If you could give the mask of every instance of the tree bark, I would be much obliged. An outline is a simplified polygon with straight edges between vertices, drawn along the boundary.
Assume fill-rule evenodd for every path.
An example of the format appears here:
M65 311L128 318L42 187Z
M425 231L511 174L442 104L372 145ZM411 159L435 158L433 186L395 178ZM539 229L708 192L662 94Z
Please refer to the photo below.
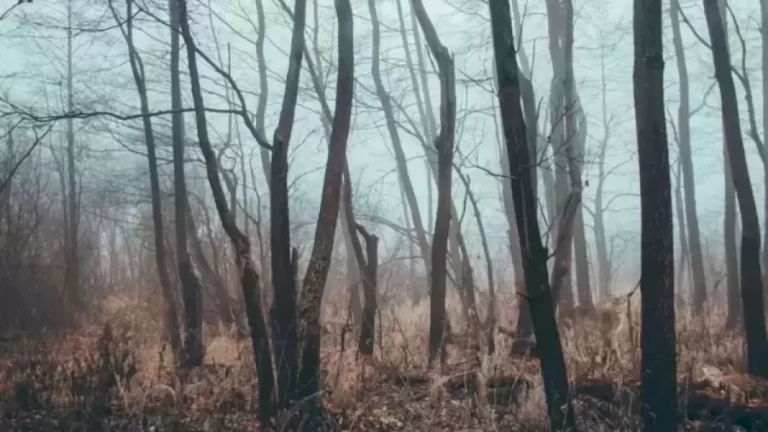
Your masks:
M274 292L274 302L271 316L278 384L278 407L285 408L292 403L298 370L298 339L296 313L296 281L292 270L288 186L288 151L295 115L305 45L304 34L306 23L306 0L297 0L293 12L293 26L286 83L278 125L274 135L270 176L270 235L272 276Z
M691 310L694 315L700 315L704 310L706 299L706 285L697 211L695 191L695 183L691 144L690 117L690 96L687 66L680 30L679 16L680 0L672 0L670 9L673 37L679 80L680 101L678 111L679 146L685 204L684 208L687 225L692 277L693 282Z
M768 136L768 109L764 109L768 104L768 70L768 0L760 0L761 12L761 33L762 73L762 94L763 112L762 121L764 136ZM763 256L763 292L765 304L764 309L768 310L768 277L764 277L768 274L768 167L764 171L764 221ZM768 160L768 149L764 149L763 157L764 165Z
M715 75L720 89L724 132L733 182L740 208L742 231L741 256L741 296L747 345L746 352L748 373L768 379L768 363L764 361L768 356L768 339L766 333L760 262L760 227L743 144L735 87L731 73L730 56L728 51L724 26L724 18L718 9L717 0L704 0L705 13L711 41Z
M204 351L202 329L202 301L201 284L194 270L188 248L188 244L186 224L186 207L187 193L184 163L184 124L183 115L180 111L182 107L179 52L180 48L179 39L179 31L181 24L181 8L186 5L180 0L170 0L171 30L171 87L172 121L174 180L176 243L177 266L181 286L185 320L185 365L192 367L202 366Z
M520 90L515 46L508 1L502 0L489 0L489 4L497 72L499 79L499 99L503 128L509 156L510 178L518 226L526 286L526 296L528 300L539 353L551 430L576 430L575 420L569 395L567 374L555 318L555 310L547 276L547 251L541 243L538 224L537 209L530 172L533 159L527 144L526 126L520 105Z
M178 0L178 21L186 47L188 60L199 146L205 160L206 172L222 227L233 244L236 254L236 262L239 273L245 304L246 313L251 333L252 348L259 382L259 417L262 422L266 422L272 413L271 403L274 381L268 336L261 305L259 292L260 286L259 277L251 257L250 241L239 228L228 205L226 195L219 176L218 163L209 139L204 103L198 75L195 43L188 24L186 0Z
M451 227L452 205L452 187L453 157L456 121L456 102L454 61L447 48L442 44L421 0L413 0L412 6L430 50L437 63L439 73L441 90L440 115L440 130L434 141L438 161L437 172L437 205L432 250L432 262L430 304L430 321L428 362L430 370L434 368L436 359L444 360L441 355L444 342L444 335L447 321L445 305L447 273L448 238Z
M641 413L644 431L677 431L677 399L674 291L674 262L671 187L664 104L662 21L662 0L634 0L634 61L633 80L640 177L641 205L641 338Z
M339 0L335 2L338 22L338 70L335 109L330 137L328 156L323 184L323 190L311 256L304 279L299 314L303 340L302 355L302 362L297 385L299 399L307 401L311 417L318 421L319 405L316 396L319 390L320 376L320 355L321 333L320 321L321 303L332 255L340 205L342 180L346 163L347 142L350 130L354 82L354 41L352 8L349 0Z
M181 337L178 320L178 314L169 271L167 265L166 256L164 227L155 141L151 117L149 115L149 107L143 62L134 44L133 37L133 4L132 0L127 0L125 28L119 26L126 43L129 54L129 62L139 98L147 150L150 182L150 189L154 235L155 261L166 310L166 330L172 351L177 361L181 360L182 354L182 348ZM109 5L116 22L120 23L121 19L114 8L110 0Z

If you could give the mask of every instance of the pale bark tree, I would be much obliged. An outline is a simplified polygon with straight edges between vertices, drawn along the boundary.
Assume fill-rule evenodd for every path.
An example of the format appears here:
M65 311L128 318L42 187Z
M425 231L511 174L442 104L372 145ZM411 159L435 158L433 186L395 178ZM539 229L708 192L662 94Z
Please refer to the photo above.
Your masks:
M555 309L547 275L547 252L541 241L538 224L537 203L530 174L534 156L530 154L527 142L526 128L520 103L520 91L515 43L512 29L508 0L489 0L490 13L497 74L499 78L499 90L498 95L504 133L509 156L510 178L516 215L525 275L526 295L531 311L534 332L536 337L541 366L551 430L576 430L575 418L569 396L567 374L555 318Z
M677 431L677 401L676 346L674 296L674 261L671 186L664 103L664 66L662 32L662 0L634 0L634 53L633 83L639 166L641 203L641 348L641 411L644 431Z
M750 179L742 137L737 98L733 79L724 23L725 17L721 15L717 0L704 0L704 6L710 38L716 78L720 89L724 133L732 178L740 210L742 231L740 260L741 280L741 295L747 346L746 350L747 370L752 375L768 378L768 364L764 360L768 355L768 337L766 333L760 261L760 230L756 204Z
M703 313L706 299L706 284L700 236L695 192L696 190L691 143L690 114L690 96L688 70L680 29L679 9L680 7L679 0L671 0L670 12L672 27L674 49L677 62L680 101L678 106L677 121L679 132L679 155L682 175L685 204L684 209L688 236L691 270L693 283L691 309L694 316Z

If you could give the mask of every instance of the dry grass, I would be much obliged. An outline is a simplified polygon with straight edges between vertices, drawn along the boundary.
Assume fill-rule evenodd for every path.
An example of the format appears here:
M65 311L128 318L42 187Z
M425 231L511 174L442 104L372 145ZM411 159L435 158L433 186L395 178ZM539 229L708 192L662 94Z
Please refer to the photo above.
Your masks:
M258 430L255 418L255 379L249 342L236 340L233 333L221 328L206 328L206 364L201 370L193 371L179 380L163 341L159 309L141 298L110 298L103 306L104 321L109 323L112 335L105 340L103 323L93 324L73 334L51 334L43 340L5 341L0 359L0 407L4 413L0 423L1 430L90 430L108 418L114 430ZM509 357L509 339L497 335L497 352L485 361L483 372L490 382L501 377L521 377L521 384L492 385L489 393L494 414L492 419L477 419L472 408L469 385L455 384L471 362L459 346L450 346L444 382L452 384L438 406L428 397L431 389L425 383L403 383L402 377L424 373L428 327L428 305L392 305L381 308L375 353L375 366L356 359L356 338L347 321L344 295L332 294L324 302L323 370L325 387L323 400L335 430L547 430L544 396L538 379L538 361ZM634 298L631 316L627 316L625 302L615 306L622 320L609 345L590 328L564 331L561 335L570 378L633 385L638 375L639 306ZM726 375L742 372L742 337L724 332L724 314L717 309L706 315L707 322L695 322L687 317L680 317L677 331L679 346L679 375L702 379L705 370L716 370ZM578 416L588 430L637 430L637 421L630 404L607 404L594 398L578 396L574 401ZM500 299L500 322L511 327L515 319L512 299ZM449 314L456 319L461 315L457 300L449 300ZM454 318L456 333L463 334L463 323Z

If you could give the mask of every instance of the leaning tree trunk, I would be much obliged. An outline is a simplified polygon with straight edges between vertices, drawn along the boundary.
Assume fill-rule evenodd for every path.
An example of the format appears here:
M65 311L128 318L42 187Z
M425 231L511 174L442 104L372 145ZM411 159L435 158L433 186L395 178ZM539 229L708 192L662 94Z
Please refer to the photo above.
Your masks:
M516 53L508 0L489 0L492 33L499 85L498 95L503 127L508 150L512 189L526 281L526 295L531 310L533 326L539 353L551 430L576 430L575 418L569 396L567 374L555 318L555 310L547 278L547 252L542 243L538 226L537 207L530 172L533 159L527 144L526 127L520 105L520 91Z
M674 262L671 187L664 104L662 30L662 15L661 0L634 0L634 61L633 80L641 194L641 234L642 238L641 261L641 371L641 412L644 431L677 431L677 397L674 292Z
M696 204L694 171L691 146L689 82L686 61L680 29L679 20L679 0L672 0L671 7L671 15L673 38L679 78L680 100L678 111L679 145L685 203L685 213L688 235L692 277L693 281L691 310L694 315L699 315L703 312L706 299L706 284Z
M304 279L299 316L303 339L302 360L297 386L299 399L307 401L312 419L319 420L319 404L317 400L320 384L320 354L321 332L320 320L321 304L331 259L340 205L342 180L346 163L347 141L349 135L354 91L354 41L352 8L349 0L337 0L336 5L339 32L338 39L338 71L336 91L336 103L330 136L328 156L323 185L323 189L312 252Z
M760 227L742 139L738 106L724 27L725 17L721 17L716 0L704 0L705 13L710 36L716 78L720 89L724 130L733 181L740 209L742 229L741 257L741 292L746 340L747 372L753 375L768 378L768 339L766 333L760 262Z
M149 115L149 107L143 62L133 43L133 2L129 0L126 3L126 15L125 30L121 25L121 30L129 51L129 62L139 98L148 157L154 238L155 260L166 310L166 330L173 353L177 361L181 360L182 346L176 304L166 258L164 227L162 212L161 195L157 163L156 148L151 117ZM121 20L110 1L109 6L115 19L118 24Z
M438 160L437 181L438 196L432 250L432 262L430 304L430 321L428 362L430 370L435 367L435 360L441 357L446 319L445 297L446 293L448 240L451 223L453 155L456 120L456 103L454 65L453 59L448 50L441 42L421 0L413 0L412 6L431 52L437 63L441 85L440 122L440 130L434 142Z
M174 180L174 191L175 201L174 210L176 234L176 250L178 274L181 285L185 319L185 356L184 363L188 366L193 367L202 366L204 353L202 328L202 295L200 282L194 270L189 252L186 224L186 210L187 193L184 163L184 122L182 110L179 51L179 30L181 23L181 10L186 4L181 0L170 0L171 30L171 88L173 152Z
M248 323L250 328L253 353L259 382L259 417L262 422L267 422L272 413L272 400L274 384L270 346L259 293L260 287L259 276L251 257L250 242L237 225L234 217L228 205L226 195L220 179L218 163L209 139L205 109L197 68L196 53L197 49L188 24L186 0L178 0L178 20L187 51L190 78L195 111L196 126L199 146L205 160L207 177L223 229L233 244L236 255L236 262L240 278Z
M369 0L368 4L372 19L372 47L373 52L372 56L371 69L377 96L383 110L387 127L395 155L395 160L401 185L411 211L411 217L422 257L425 263L426 274L430 276L432 272L431 247L428 241L418 203L407 167L407 159L403 149L398 130L397 124L392 107L391 98L384 86L380 71L380 25L374 1Z

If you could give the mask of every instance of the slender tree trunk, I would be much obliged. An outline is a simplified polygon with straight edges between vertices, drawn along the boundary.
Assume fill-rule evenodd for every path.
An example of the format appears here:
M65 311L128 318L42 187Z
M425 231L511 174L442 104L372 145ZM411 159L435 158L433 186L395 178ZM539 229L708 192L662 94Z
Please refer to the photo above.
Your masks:
M677 396L674 291L674 259L671 190L664 103L662 23L662 0L634 0L634 63L633 80L641 190L642 247L641 252L641 375L641 413L644 431L677 431Z
M67 292L73 304L79 307L83 306L83 296L81 292L80 281L79 238L79 232L78 187L76 177L74 122L73 117L67 117L67 158L68 188L67 202L69 227L68 231L69 237L68 245L67 262L65 269L67 275L66 280ZM73 98L74 93L73 84L73 37L72 17L73 9L72 0L68 0L67 13L67 103L69 113L74 111Z
M717 0L704 0L705 11L710 37L716 78L720 89L724 129L732 177L740 209L742 230L741 257L741 292L747 347L747 371L753 375L768 378L768 363L764 361L768 356L768 339L766 333L760 262L760 230L756 205L750 180L742 138L736 94L732 75L724 25L724 19L718 9Z
M126 15L125 30L121 25L121 30L129 52L129 60L140 103L148 157L152 214L154 234L155 262L166 309L166 330L173 353L177 361L181 359L182 353L181 337L178 320L178 314L169 271L167 265L164 241L165 237L160 188L155 142L151 117L149 115L149 107L143 62L134 45L133 38L133 2L129 0L126 3ZM110 0L109 5L115 21L119 23L121 19L116 12Z
M456 121L456 102L454 61L447 48L442 44L421 0L413 0L412 7L431 52L437 63L441 85L440 120L440 130L434 141L438 161L437 172L437 207L433 240L430 304L430 321L428 363L430 370L434 368L436 359L442 354L444 333L447 323L445 304L447 272L448 237L451 226L452 206L452 187L453 157ZM454 259L458 259L458 255L454 255Z
M697 211L695 191L695 181L691 145L689 84L686 60L680 31L679 18L679 0L672 0L670 10L674 44L679 78L680 100L678 111L679 145L685 203L685 213L687 224L692 277L693 281L691 310L694 315L699 315L703 312L706 299L706 285Z
M423 104L420 108L420 116L423 111L425 117L422 121L422 125L427 127L424 130L424 138L429 143L434 143L437 137L436 122L432 104L427 75L426 63L420 38L419 26L417 24L417 15L414 10L411 15L413 32L415 40L416 54L419 71L420 83L415 79L415 67L410 55L405 34L405 28L402 18L400 22L400 32L406 48L406 63L409 69L415 93L423 92L423 97L418 97L417 102L423 99ZM452 213L449 231L449 247L451 268L454 276L454 280L460 292L460 285L462 278L462 263L460 255L462 236L458 218L458 213L455 204L451 200L451 209ZM426 159L426 166L428 173L428 180L430 172L434 182L438 183L439 157L435 150L428 145L424 147ZM433 213L431 193L432 186L430 181L428 185L428 226L432 226L432 217ZM398 13L402 15L401 8Z
M768 63L768 0L761 0L760 4L761 8L761 30L762 74L762 91L763 117L762 121L764 136L768 136L768 109L764 109L768 104ZM768 149L764 149L763 157L764 165L764 227L763 250L763 292L765 304L764 309L768 310L768 276L768 245Z
M204 104L197 67L195 43L188 24L186 0L178 0L178 22L187 50L190 77L195 110L195 115L199 145L205 160L207 178L212 192L217 210L224 230L232 242L236 253L236 261L242 286L246 312L250 329L253 352L259 383L259 410L261 422L266 422L272 413L271 406L272 391L274 387L269 343L266 327L260 302L259 287L259 277L252 260L249 240L238 227L227 203L227 199L219 177L218 164L209 139Z
M687 236L686 232L685 211L682 189L682 182L681 178L682 170L680 159L678 157L678 166L676 172L675 203L677 220L679 229L680 245L680 256L676 287L676 302L682 306L684 304L682 292L686 269L689 269L690 259Z
M201 366L203 361L204 351L202 329L202 301L201 284L194 270L188 248L186 224L186 207L187 193L184 169L184 120L181 111L182 107L179 52L180 48L179 37L181 7L186 7L182 0L170 0L171 30L171 89L172 119L175 213L177 266L181 286L185 320L185 365L192 367Z
M740 295L741 285L739 267L737 224L737 211L736 194L731 167L729 160L727 142L724 137L723 142L724 189L724 209L723 230L725 255L727 291L728 295L727 306L726 328L735 329L743 317Z
M432 252L426 234L414 189L407 168L407 159L404 153L389 95L383 84L380 71L380 24L377 16L374 3L369 0L369 10L372 16L373 34L372 74L378 98L384 112L387 127L394 151L400 182L402 186L411 211L411 216L421 254L425 263L426 274L431 278L432 268L431 258Z
M582 206L581 204L576 211L574 222L574 237L573 242L576 270L577 292L579 305L588 307L590 309L594 307L591 288L587 245Z
M527 143L526 127L520 105L520 92L516 54L508 1L502 0L489 0L491 23L497 73L499 78L499 100L503 127L508 150L512 192L518 225L526 285L526 295L531 311L533 326L539 353L551 430L576 430L575 418L569 396L567 374L555 318L555 310L547 278L547 251L541 243L538 224L537 209L530 173L533 157L530 153Z
M611 134L611 126L607 106L607 83L605 63L605 48L601 47L600 51L601 73L601 114L604 132L600 145L598 160L598 182L595 190L593 223L594 227L595 245L597 257L599 286L598 291L598 296L602 301L611 297L612 271L607 242L605 228L604 206L603 202L604 196L604 190L607 174L605 168L605 161Z
M339 32L338 39L338 72L336 92L336 103L329 143L329 149L323 185L323 190L313 246L304 281L299 315L303 339L302 360L297 389L299 398L308 401L311 414L314 420L319 420L317 396L320 384L320 354L321 332L320 321L321 303L331 259L340 205L342 180L346 163L347 140L350 130L354 89L354 41L352 8L349 0L337 0L336 5Z

